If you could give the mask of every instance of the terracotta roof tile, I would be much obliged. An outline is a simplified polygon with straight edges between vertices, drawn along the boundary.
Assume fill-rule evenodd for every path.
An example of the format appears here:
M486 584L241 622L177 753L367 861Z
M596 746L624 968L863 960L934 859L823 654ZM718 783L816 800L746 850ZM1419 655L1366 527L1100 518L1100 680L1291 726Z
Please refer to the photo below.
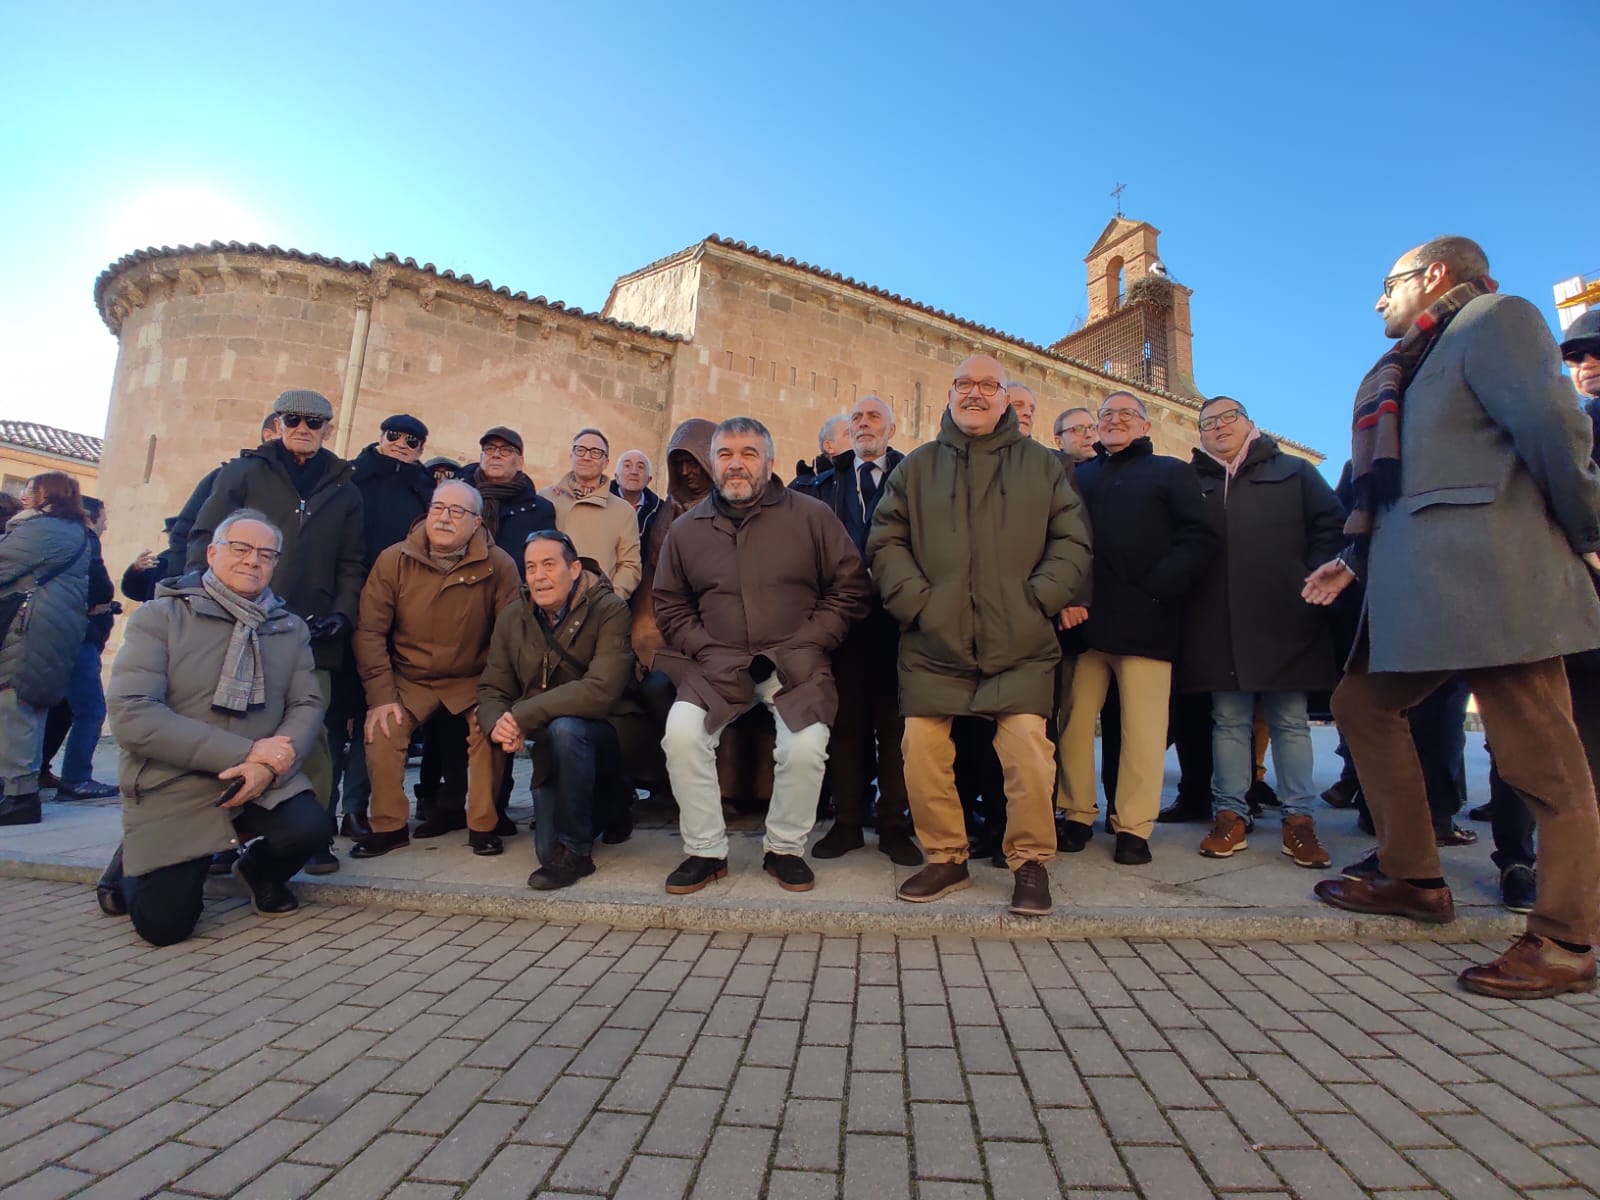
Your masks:
M98 464L102 453L102 439L46 425L29 422L0 419L0 442L27 449Z
M94 287L94 298L97 306L103 310L105 289L115 277L130 267L160 259L199 254L234 253L284 258L308 264L339 270L369 273L371 268L366 264L276 246L251 243L213 241L205 244L153 247L132 252L111 264L97 277Z

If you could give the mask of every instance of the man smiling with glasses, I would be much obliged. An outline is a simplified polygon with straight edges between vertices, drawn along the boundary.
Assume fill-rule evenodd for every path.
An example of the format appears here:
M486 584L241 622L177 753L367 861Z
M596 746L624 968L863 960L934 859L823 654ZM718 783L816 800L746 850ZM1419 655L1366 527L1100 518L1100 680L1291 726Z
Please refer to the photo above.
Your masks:
M638 521L631 504L611 492L605 469L609 460L609 441L598 429L584 428L575 435L571 450L571 469L561 480L539 493L555 506L556 528L570 536L580 555L595 564L619 597L626 601L641 581L641 558Z

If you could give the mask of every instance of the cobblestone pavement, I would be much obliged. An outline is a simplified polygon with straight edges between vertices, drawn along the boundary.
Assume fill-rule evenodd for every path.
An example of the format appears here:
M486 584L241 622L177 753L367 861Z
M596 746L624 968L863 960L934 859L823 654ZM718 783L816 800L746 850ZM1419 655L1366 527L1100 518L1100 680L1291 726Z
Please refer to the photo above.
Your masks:
M236 901L211 904L195 940L166 950L144 946L124 921L101 917L83 886L3 879L0 883L0 1198L203 1196L508 1200L531 1196L854 1198L1189 1196L1580 1197L1600 1176L1600 1013L1594 997L1516 1005L1459 994L1452 978L1479 946L928 939L633 932L398 911L308 906L288 919L264 920Z

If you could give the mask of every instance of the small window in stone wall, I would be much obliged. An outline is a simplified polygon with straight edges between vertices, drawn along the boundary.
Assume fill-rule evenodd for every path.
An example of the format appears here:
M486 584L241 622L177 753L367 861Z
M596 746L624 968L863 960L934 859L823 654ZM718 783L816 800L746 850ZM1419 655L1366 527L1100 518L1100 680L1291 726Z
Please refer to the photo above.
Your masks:
M149 483L152 475L157 448L157 436L152 434L148 438L146 456L143 473L143 483Z

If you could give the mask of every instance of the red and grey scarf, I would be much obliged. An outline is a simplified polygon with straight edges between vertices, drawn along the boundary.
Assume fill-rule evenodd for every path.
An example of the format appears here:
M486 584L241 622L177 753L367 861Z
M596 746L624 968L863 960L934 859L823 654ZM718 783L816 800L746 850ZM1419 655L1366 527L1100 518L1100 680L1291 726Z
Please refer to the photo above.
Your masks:
M1497 283L1485 275L1454 286L1421 314L1394 346L1384 354L1362 380L1354 402L1351 467L1354 495L1344 533L1361 541L1370 537L1376 513L1400 496L1401 408L1406 387L1436 338L1470 300L1496 291Z

